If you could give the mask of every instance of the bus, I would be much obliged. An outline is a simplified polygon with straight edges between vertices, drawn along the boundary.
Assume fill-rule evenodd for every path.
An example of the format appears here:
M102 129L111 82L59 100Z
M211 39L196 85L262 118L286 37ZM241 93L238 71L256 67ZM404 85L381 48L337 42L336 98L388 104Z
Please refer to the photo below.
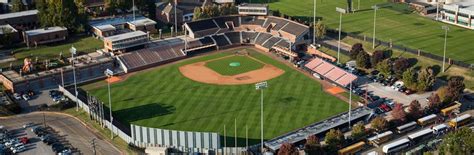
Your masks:
M467 124L471 119L471 115L467 114L463 114L465 115L462 115L450 120L449 123L450 127L454 128L457 127Z
M446 117L449 116L452 112L453 111L459 108L461 105L460 103L456 101L456 104L452 106L445 108L441 110L441 114Z
M387 154L391 153L398 152L410 146L410 140L406 138L402 138L404 139L401 139L386 145L382 148L383 153Z
M427 116L426 116L419 119L417 121L420 126L423 126L431 124L435 122L437 118L437 115L436 114L432 114Z
M417 123L415 121L411 121L413 122L410 122L406 124L400 126L395 129L397 129L397 133L401 134L412 130L416 128L417 127Z
M408 136L409 139L414 142L419 142L426 139L427 138L431 137L433 134L433 130L428 128L429 129L425 129L409 135Z
M391 139L393 135L393 132L391 131L386 131L386 132L379 134L376 135L372 137L368 138L368 140L370 144L378 147L381 144Z
M433 129L433 134L441 134L445 133L448 127L448 126L444 124L440 124L436 126L435 126L431 129Z
M361 141L359 142L344 148L338 151L338 154L341 155L351 155L356 153L363 149L366 144L364 141Z

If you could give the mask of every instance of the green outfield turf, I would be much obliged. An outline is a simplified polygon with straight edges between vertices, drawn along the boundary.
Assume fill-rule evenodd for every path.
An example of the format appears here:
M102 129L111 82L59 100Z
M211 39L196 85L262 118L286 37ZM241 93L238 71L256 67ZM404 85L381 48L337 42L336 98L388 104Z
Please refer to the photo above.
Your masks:
M430 52L439 56L443 56L444 35L444 31L441 27L444 25L449 25L450 29L447 42L448 42L446 57L474 64L474 46L472 46L474 42L474 30L471 30L440 22L437 22L414 13L410 12L407 5L401 4L386 3L388 0L360 0L360 10L352 14L347 14L343 15L342 31L349 32L372 37L373 29L374 12L371 8L372 5L379 4L389 4L378 11L377 10L376 38L386 41L392 40L394 44L401 45L411 48ZM313 0L270 0L270 8L273 10L278 10L283 13L298 18L307 19L313 16ZM317 16L331 28L336 29L339 25L339 14L336 10L336 7L346 8L347 0L317 0ZM358 8L358 0L353 0L354 8ZM251 2L267 2L267 0L254 0Z
M232 57L227 57L222 59L212 60L214 61L207 62L205 66L213 70L222 75L225 75L230 76L244 73L262 68L265 65L247 56L230 56Z
M234 120L237 120L237 132L240 139L239 145L244 143L246 125L248 128L248 132L251 143L257 143L260 135L260 91L255 90L255 85L235 85L231 86L221 85L213 85L195 82L185 77L179 72L178 67L184 65L232 55L232 51L205 56L158 68L137 73L122 82L113 84L111 88L113 113L114 117L122 122L158 128L192 131L199 131L218 132L223 136L223 129L226 124L228 137L234 137ZM265 63L273 65L284 70L284 74L274 79L268 81L269 86L264 92L265 139L270 139L285 133L324 119L347 110L348 104L324 92L320 83L281 63L251 49L247 49L253 57ZM103 81L83 86L82 87L105 102L107 101L107 87ZM231 138L228 138L230 146Z

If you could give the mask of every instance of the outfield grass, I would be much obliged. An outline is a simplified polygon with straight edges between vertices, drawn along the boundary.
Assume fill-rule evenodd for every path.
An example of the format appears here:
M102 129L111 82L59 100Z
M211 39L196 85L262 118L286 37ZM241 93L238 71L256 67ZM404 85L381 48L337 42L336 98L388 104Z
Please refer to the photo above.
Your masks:
M68 39L68 41L55 44L45 45L41 45L37 47L33 47L29 48L25 47L16 49L13 51L14 55L13 56L18 60L13 63L12 61L13 65L22 65L23 59L28 57L34 60L37 58L40 61L48 59L52 59L59 58L60 53L62 53L64 57L71 57L69 50L73 45L79 52L83 51L90 52L95 52L94 48L95 49L99 49L103 47L103 42L100 40L88 36L86 37L72 37ZM4 63L0 65L2 67L7 67L11 63Z
M446 24L423 17L415 13L409 12L405 4L394 4L390 3L389 6L379 9L377 13L376 38L386 41L392 40L394 44L401 45L415 49L418 49L442 56L443 55L444 35L444 30L440 27ZM454 59L474 64L474 46L471 45L474 43L474 31L447 24L450 28L448 39L448 43L446 56ZM343 15L342 31L349 32L372 37L373 32L373 26L374 12L371 8L372 5L386 3L388 0L360 0L360 11L352 14ZM313 0L270 0L270 8L273 10L278 10L283 13L297 18L308 19L313 16ZM317 16L332 29L338 28L339 24L339 14L335 10L336 7L346 8L347 0L317 0ZM358 6L358 1L353 1L355 8ZM267 0L253 0L252 2L260 1L261 2L267 2Z
M232 57L228 57L220 59L207 62L205 66L213 70L222 75L225 75L230 76L244 73L262 68L265 65L261 63L246 56L230 56ZM231 63L240 63L240 66L230 66Z
M233 52L225 52L206 56L134 74L123 82L112 85L112 103L114 117L123 122L152 127L190 131L197 131L218 132L223 136L223 128L226 124L227 135L234 135L234 120L237 120L237 128L238 138L245 139L245 126L248 126L250 142L257 143L260 136L260 92L255 90L255 85L239 85L229 86L198 83L186 78L179 72L178 67L184 65L218 58L230 55ZM284 70L284 74L274 79L268 81L269 87L264 92L265 139L270 139L285 133L324 119L347 110L348 104L324 92L320 83L285 65L264 55L248 49L252 56L265 63L273 65ZM103 81L82 87L103 101L107 101L107 88ZM244 144L242 139L239 144Z

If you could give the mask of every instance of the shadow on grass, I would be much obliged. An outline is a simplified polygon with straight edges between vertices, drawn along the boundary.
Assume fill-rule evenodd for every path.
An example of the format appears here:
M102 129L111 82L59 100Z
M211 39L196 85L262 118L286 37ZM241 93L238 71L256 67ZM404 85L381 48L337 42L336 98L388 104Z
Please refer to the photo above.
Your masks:
M246 139L245 137L237 137L237 146L240 147L246 147L247 145L247 141L248 139L248 146L253 146L251 145L259 144L260 143L260 139L256 139L252 138ZM233 135L229 135L225 137L225 140L223 135L220 135L221 145L223 148L225 144L226 147L234 147L235 145L235 136ZM235 129L229 129L229 131L232 130L232 131ZM266 140L268 139L263 139ZM225 143L223 142L227 142Z
M157 103L150 103L152 104L147 104L130 108L114 111L113 114L114 118L118 118L122 121L120 122L125 122L128 124L135 121L152 118L160 116L162 116L174 113L177 109L173 106ZM104 108L104 109L107 113L108 109L109 108L105 107Z

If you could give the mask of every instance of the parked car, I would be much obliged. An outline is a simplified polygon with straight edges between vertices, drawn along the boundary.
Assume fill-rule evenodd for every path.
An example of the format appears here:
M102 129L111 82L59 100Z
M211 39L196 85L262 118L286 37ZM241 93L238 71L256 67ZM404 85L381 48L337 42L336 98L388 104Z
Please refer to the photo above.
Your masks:
M27 144L29 139L26 137L22 137L21 136L20 141L22 144Z
M407 89L403 92L407 95L410 95L416 92L417 91L414 91L410 89Z
M28 94L24 94L23 93L22 98L26 101L30 100L30 96L29 98Z
M23 127L25 129L33 126L35 124L31 122L24 124Z
M16 93L14 93L13 96L16 100L21 100L22 98L20 94Z
M12 150L12 152L16 154L22 152L26 150L26 148L23 144L22 146L17 147Z
M64 145L63 145L60 143L54 143L54 145L53 143L51 147L52 149L55 153L59 153L64 150Z

